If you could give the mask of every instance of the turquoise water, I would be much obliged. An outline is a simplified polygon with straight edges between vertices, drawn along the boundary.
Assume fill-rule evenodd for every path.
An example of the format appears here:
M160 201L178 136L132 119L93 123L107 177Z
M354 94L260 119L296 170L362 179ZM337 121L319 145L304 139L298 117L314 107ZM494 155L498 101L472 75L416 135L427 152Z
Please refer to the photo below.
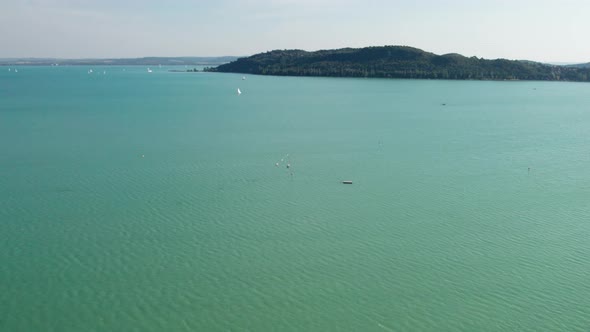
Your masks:
M173 73L158 67L149 75L144 67L95 67L91 76L86 67L20 67L18 73L0 68L0 331L588 331L590 320L590 85L573 83L398 80L267 77L204 73ZM354 180L354 185L341 185L341 180Z

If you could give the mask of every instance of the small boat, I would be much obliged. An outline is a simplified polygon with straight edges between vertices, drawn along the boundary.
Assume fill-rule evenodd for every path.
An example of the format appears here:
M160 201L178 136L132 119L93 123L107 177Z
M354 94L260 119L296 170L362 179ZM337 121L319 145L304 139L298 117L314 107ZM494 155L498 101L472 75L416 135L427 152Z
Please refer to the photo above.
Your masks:
M350 180L346 180L342 181L342 184L352 184L354 183Z
M240 95L242 93L238 87L237 92L237 94Z
M16 70L15 68L14 72L18 72L17 68Z
M152 73L152 70L149 68L147 68L147 72L150 73Z
M244 76L243 75L242 80L246 80L246 77Z

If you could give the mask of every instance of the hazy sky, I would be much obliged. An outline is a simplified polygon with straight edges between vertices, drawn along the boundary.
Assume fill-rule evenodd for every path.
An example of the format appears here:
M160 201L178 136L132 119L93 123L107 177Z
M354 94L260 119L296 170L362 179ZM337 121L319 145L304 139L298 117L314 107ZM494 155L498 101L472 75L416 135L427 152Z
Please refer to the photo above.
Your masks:
M217 0L213 1L97 0L0 0L0 57L59 57L63 58L104 57L248 55L274 49L301 49L310 50L381 45L409 45L439 54L454 52L469 56L492 58L526 59L551 62L590 62L590 44L587 40L590 29L590 0L417 0L413 1L385 0Z

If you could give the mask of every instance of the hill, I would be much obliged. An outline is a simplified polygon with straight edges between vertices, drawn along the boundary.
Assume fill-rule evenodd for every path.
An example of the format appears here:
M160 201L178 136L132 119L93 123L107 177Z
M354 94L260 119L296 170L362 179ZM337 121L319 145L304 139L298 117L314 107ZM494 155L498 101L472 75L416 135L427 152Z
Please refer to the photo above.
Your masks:
M590 68L590 63L580 63L582 64L577 64L567 65L567 67L580 68Z
M521 61L501 59L491 60L474 57L467 57L457 54L438 55L415 48L404 46L381 46L383 47L351 48L310 52L299 50L277 50L242 58L214 68L207 68L206 71L243 73L268 75L303 76L362 77L397 78L451 79L496 80L537 80L560 81L590 81L590 69L548 65L530 61Z

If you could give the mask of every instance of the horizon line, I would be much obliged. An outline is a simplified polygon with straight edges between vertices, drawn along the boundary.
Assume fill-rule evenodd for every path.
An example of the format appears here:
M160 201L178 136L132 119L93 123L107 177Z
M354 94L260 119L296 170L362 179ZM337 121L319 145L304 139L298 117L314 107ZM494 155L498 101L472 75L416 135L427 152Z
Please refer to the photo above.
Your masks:
M319 51L323 51L349 49L355 49L387 47L405 47L417 49L421 51L434 54L440 56L450 54L457 54L468 58L471 57L476 57L481 59L492 60L530 61L544 64L557 65L564 65L585 64L590 63L590 60L571 61L557 60L531 60L524 58L510 58L504 57L490 58L474 55L470 56L455 52L450 52L442 54L439 54L416 47L407 45L373 45L375 46L355 47L325 48L321 48L314 50L307 50L295 48L277 48L259 52L248 55L194 55L172 56L160 56L152 55L121 57L122 56L99 57L56 57L38 56L8 57L0 57L0 61L31 60L55 60L59 61L70 60L120 60L135 59L158 58L238 58L242 58L273 51L295 50L299 50L312 53Z

